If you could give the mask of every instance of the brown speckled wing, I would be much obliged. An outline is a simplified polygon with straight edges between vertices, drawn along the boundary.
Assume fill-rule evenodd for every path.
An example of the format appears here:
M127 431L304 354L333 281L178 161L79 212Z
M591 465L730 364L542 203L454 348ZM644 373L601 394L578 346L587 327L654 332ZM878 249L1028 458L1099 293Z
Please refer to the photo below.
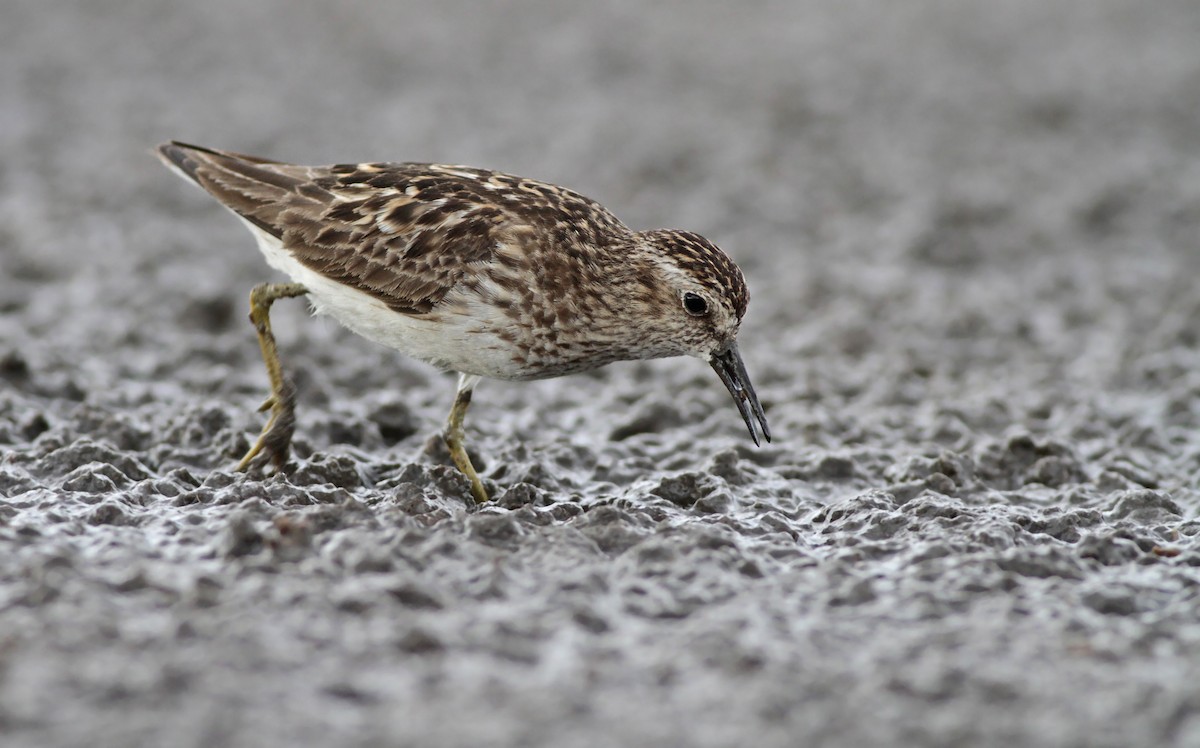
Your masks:
M408 163L345 164L326 167L299 166L179 143L161 145L160 154L236 213L273 236L302 263L325 276L375 296L397 312L419 315L431 311L462 278L472 264L499 261L498 244L522 242L521 237L538 236L549 242L607 244L628 233L628 229L598 203L561 187L495 172L456 166Z

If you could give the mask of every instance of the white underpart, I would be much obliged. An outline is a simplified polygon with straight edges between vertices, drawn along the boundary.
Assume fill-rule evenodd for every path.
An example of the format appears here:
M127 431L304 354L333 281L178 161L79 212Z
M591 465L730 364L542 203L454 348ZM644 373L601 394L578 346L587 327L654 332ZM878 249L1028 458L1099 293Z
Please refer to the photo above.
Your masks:
M461 396L465 392L471 392L480 380L480 376L471 374L460 374L459 380L457 386L457 395Z
M354 332L368 339L445 370L500 379L520 378L521 373L512 360L512 347L490 331L505 324L494 307L480 302L476 297L451 291L432 314L416 316L393 311L375 297L328 278L302 264L276 238L248 221L241 219L256 238L260 249L269 265L307 288L315 313L329 315Z

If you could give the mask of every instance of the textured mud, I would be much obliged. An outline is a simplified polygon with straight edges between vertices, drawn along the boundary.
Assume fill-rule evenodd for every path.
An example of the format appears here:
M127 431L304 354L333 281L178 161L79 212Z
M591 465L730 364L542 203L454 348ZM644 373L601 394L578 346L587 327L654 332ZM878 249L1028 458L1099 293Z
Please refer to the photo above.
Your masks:
M1103 746L1200 744L1200 18L1191 0L531 4L4 2L0 44L0 743L17 746L950 745ZM152 145L170 137L310 163L383 158L464 162L561 182L602 200L634 227L681 226L708 234L743 264L754 296L740 342L778 439L756 450L713 372L693 359L615 365L596 374L524 385L484 382L468 420L471 444L497 502L476 512L437 439L454 381L282 303L274 316L285 361L301 386L297 457L287 474L257 479L229 471L257 428L265 378L244 309L248 288L271 276L241 226L151 158Z

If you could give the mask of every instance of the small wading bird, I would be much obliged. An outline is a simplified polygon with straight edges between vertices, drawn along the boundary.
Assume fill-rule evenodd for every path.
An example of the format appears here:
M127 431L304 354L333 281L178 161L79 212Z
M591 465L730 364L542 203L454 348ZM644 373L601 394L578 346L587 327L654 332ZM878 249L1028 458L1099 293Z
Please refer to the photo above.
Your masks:
M271 412L263 431L237 468L246 470L261 454L279 469L286 462L295 425L295 388L281 367L269 320L269 308L276 299L307 295L317 313L327 313L358 334L443 369L459 372L460 378L444 436L455 465L468 478L474 498L481 503L488 497L464 447L463 419L478 379L536 380L589 370L617 361L689 355L707 360L730 392L756 444L770 436L768 425L739 353L735 339L749 299L741 271L719 248L697 234L674 230L632 231L597 202L562 187L516 176L462 166L415 163L377 163L299 166L171 141L157 149L164 163L203 188L245 222L269 264L292 279L292 283L257 285L250 294L250 318L256 328L272 391L260 410Z

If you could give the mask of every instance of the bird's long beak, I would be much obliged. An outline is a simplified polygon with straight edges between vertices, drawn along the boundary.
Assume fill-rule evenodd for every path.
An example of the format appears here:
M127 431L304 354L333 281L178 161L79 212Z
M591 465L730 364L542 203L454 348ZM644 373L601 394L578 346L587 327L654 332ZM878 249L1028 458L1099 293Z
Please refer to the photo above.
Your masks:
M716 353L709 359L710 364L716 372L731 394L739 411L745 422L756 445L760 445L759 431L767 442L772 441L765 414L751 383L736 344L732 343L724 351Z

